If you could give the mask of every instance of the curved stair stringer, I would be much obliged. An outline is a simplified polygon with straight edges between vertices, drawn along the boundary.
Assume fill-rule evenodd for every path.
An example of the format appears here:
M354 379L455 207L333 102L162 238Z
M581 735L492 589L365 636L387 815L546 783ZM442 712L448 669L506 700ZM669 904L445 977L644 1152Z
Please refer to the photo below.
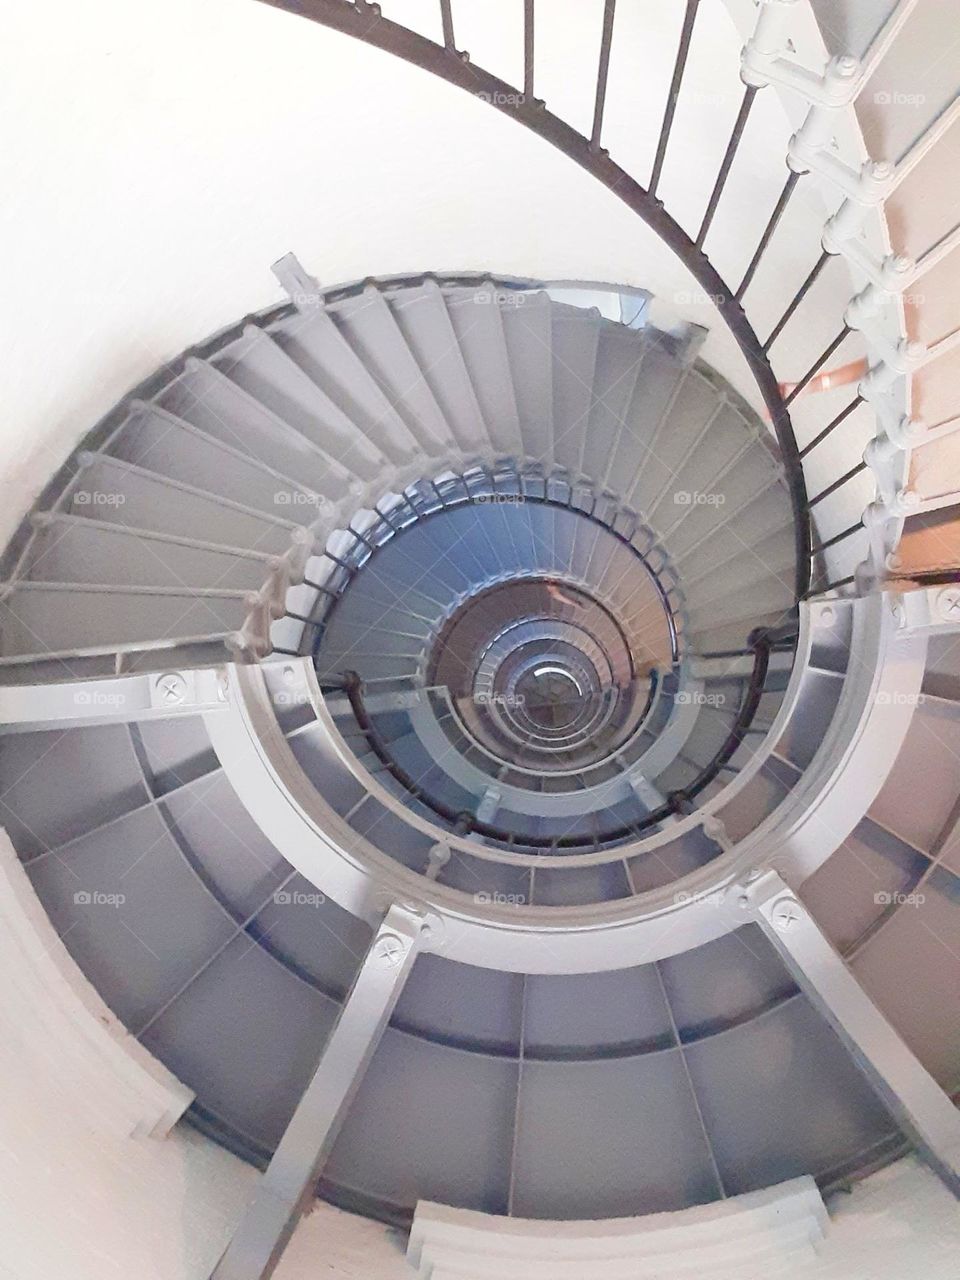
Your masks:
M453 959L483 967L533 973L588 972L627 967L691 949L743 925L737 886L762 866L773 867L791 887L827 858L862 817L899 750L913 711L908 695L920 686L926 640L896 638L888 596L877 596L850 602L855 615L852 648L857 660L837 705L837 713L801 782L756 829L704 868L657 890L614 902L566 908L484 904L398 864L349 827L316 790L298 764L277 723L262 670L256 667L231 667L227 709L205 717L212 745L241 801L266 835L301 873L351 913L374 922L387 901L418 901L437 923L427 946ZM316 708L319 723L326 724L326 751L346 760L349 750L343 746L323 705ZM491 851L475 845L472 857L497 861ZM672 828L648 843L661 846L674 837ZM722 821L711 825L719 840L726 841ZM580 863L601 860L604 854L582 855ZM797 703L784 701L783 714L788 718Z
M531 1280L588 1280L601 1275L610 1280L653 1280L665 1272L680 1279L729 1280L762 1270L765 1276L787 1276L817 1257L817 1247L829 1229L829 1216L814 1179L804 1176L717 1203L633 1217L580 1221L529 1219L462 1210L422 1200L418 1203L407 1249L407 1260L418 1276L448 1275L497 1280L505 1274L521 1274Z
M851 659L829 729L789 798L742 843L742 851L760 865L776 870L794 891L840 847L868 811L896 764L922 689L928 642L925 634L902 634L895 612L898 598L894 592L883 592L846 601L852 613ZM837 603L826 600L811 606L830 626Z
M680 573L652 527L635 511L621 503L615 495L583 482L574 482L562 467L545 467L540 460L525 454L506 455L491 452L480 455L473 451L436 460L424 454L389 473L389 480L366 483L356 496L359 507L374 518L382 516L407 489L424 480L429 484L440 484L445 471L451 471L455 477L496 475L498 468L515 468L523 484L538 479L545 490L552 484L561 483L577 490L595 509L602 501L608 509L600 523L625 540L645 562L659 585L678 635L682 637L689 624L689 611ZM314 547L297 579L289 581L281 601L279 587L259 600L247 618L243 635L237 638L236 655L243 662L267 656L274 649L293 650L302 648L308 625L303 619L312 617L326 583L336 572L339 561L324 555L336 535L367 534L370 528L355 520L343 521L341 510L322 513L308 530ZM512 570L491 573L481 588L473 583L470 593L524 576ZM550 578L577 587L585 585L577 576L551 569ZM465 505L471 498L450 502L451 507ZM387 542L396 534L384 518L389 530ZM433 481L428 479L432 471L439 473ZM535 576L541 571L533 568L528 575ZM597 598L606 599L606 592L600 591Z

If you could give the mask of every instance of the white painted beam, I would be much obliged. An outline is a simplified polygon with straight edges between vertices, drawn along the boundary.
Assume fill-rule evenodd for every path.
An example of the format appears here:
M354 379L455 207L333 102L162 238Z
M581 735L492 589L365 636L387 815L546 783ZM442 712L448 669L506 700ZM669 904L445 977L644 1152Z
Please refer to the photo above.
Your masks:
M775 872L766 872L744 889L743 900L812 1003L831 1025L892 1115L953 1193L960 1198L960 1112L883 1015L793 891Z
M0 733L15 733L124 723L213 712L226 706L226 686L224 668L211 667L132 675L101 679L0 686Z
M425 928L424 916L412 909L395 905L389 909L373 939L314 1073L231 1241L210 1280L267 1280L273 1273L288 1242L314 1194L315 1185L351 1103L383 1033L414 962Z

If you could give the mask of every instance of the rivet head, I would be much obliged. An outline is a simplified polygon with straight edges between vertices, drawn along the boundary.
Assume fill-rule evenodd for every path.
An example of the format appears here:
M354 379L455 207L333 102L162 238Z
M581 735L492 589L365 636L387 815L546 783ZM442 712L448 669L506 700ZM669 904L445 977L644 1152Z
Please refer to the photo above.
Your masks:
M374 950L375 956L388 966L394 968L400 965L407 950L403 941L397 934L385 933L377 939Z
M772 923L778 932L785 933L796 929L803 917L802 907L794 899L788 898L781 900L774 905L771 914Z
M187 683L183 676L175 672L162 674L156 681L156 687L160 700L166 705L176 705L181 703L185 700L187 693Z

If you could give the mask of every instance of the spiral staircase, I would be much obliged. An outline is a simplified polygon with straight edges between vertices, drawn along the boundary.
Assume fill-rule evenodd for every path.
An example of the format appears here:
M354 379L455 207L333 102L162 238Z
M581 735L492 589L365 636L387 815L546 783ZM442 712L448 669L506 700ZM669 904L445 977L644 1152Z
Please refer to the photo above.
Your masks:
M802 170L795 167L739 290L721 287L718 314L750 361L758 392L751 402L702 358L703 328L674 321L652 292L606 287L601 311L567 283L441 272L322 287L291 254L274 265L290 301L236 323L161 368L101 420L53 478L5 551L0 616L0 820L9 838L4 876L26 876L70 956L124 1029L188 1091L190 1122L267 1172L214 1276L218 1280L269 1276L313 1196L405 1228L424 1201L516 1219L613 1219L681 1211L807 1178L827 1193L915 1148L960 1193L960 962L957 952L960 651L955 590L929 567L896 560L948 506L906 488L917 431L898 400L920 357L872 328L879 292L845 315L841 336L790 391L780 387L766 353L807 292L762 346L740 304ZM685 238L655 199L672 113L641 208L703 284L716 272L702 251L756 91L784 50L791 4L765 3L744 60L747 94L698 236ZM390 22L375 5L283 3L457 81L481 74L456 52L451 4L440 4L440 43ZM854 403L799 446L787 410L851 332L863 338L869 364ZM533 4L526 5L526 123L587 166L610 164L599 145L615 12L605 5L593 137L565 141L533 97ZM881 423L860 462L808 497L809 454L862 405ZM671 100L675 108L697 5L687 5ZM881 33L887 50L906 21L898 5ZM865 514L860 481L877 483ZM466 1275L447 1259L432 1274Z

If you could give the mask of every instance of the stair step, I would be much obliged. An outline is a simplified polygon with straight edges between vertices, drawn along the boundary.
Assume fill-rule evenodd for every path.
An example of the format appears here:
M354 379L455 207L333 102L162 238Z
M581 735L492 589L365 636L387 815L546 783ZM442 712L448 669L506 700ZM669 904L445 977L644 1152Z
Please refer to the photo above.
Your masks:
M0 604L0 645L3 655L68 653L93 647L156 641L180 636L201 637L238 631L249 609L243 592L219 589L202 591L179 588L124 588L111 584L44 583L19 583Z
M103 521L60 515L40 526L24 567L24 575L35 581L87 583L113 582L124 585L191 587L220 587L256 591L267 579L271 558L267 553L242 550Z
M500 307L497 303L498 290L492 282L464 295L459 292L447 298L448 313L484 419L488 426L492 447L507 455L522 450L519 415Z
M406 291L398 297L390 299L390 306L398 326L417 363L450 432L460 448L467 452L487 453L492 442L442 291L435 282L426 281L420 289Z
M396 463L406 461L418 451L417 440L328 312L320 310L280 322L267 330L281 348L384 455Z
M409 346L390 306L378 288L370 286L357 296L345 300L330 309L331 316L419 444L429 454L439 454L453 442L453 436L421 367Z
M135 402L131 406L129 420L110 445L109 455L190 486L293 523L307 524L316 519L320 507L319 496L300 478L293 478L277 470L266 461L252 457L242 449L213 437L186 421L154 404Z
M211 491L188 484L116 457L93 453L72 491L67 512L99 521L110 522L279 554L289 548L292 533L299 526L293 520L245 506Z
M388 459L363 432L306 373L267 330L248 324L241 340L211 358L214 365L272 412L340 461L347 470L366 479L376 478L388 464Z
M523 448L528 457L548 463L553 462L553 366L551 301L545 292L508 294L508 298L515 305L506 305L500 310L510 364Z
M341 497L352 476L342 464L249 394L209 362L189 358L181 374L158 395L157 401L161 406L196 426L209 435L244 452L265 465L275 466L282 475L297 478L315 492L335 501Z
M596 375L596 364L602 326L599 316L557 308L554 310L552 340L554 354L553 369L553 459L556 464L566 469L574 479L582 474L585 446Z

